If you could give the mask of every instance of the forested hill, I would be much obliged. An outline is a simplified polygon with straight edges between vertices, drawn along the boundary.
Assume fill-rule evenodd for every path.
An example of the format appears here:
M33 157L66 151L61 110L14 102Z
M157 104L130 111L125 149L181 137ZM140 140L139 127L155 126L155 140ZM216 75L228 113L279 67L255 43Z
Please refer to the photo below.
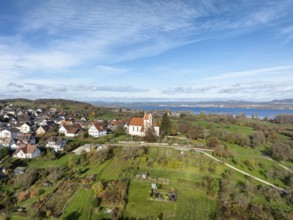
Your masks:
M55 108L59 111L71 113L80 113L85 114L91 112L102 112L106 110L108 108L98 107L94 106L88 103L70 100L60 99L39 99L35 100L23 99L6 99L4 100L0 100L0 107L3 107L2 108L7 105L11 105L15 108L23 108L27 109L29 108L34 109L39 108L44 109Z
M77 105L75 104L82 105L86 105L90 106L92 105L88 103L71 100L61 99L39 99L33 100L20 98L18 99L6 99L0 100L0 103L3 104L7 103L12 104L25 103L30 104L43 104L60 105Z

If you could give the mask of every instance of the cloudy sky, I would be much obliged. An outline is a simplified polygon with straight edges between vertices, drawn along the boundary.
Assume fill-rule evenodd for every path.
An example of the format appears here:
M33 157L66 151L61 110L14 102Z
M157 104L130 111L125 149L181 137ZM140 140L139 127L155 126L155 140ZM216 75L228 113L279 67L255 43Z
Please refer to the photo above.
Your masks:
M0 10L0 98L65 98L88 101L99 100L132 100L136 99L198 100L249 100L254 101L293 98L293 0L287 0L167 0L54 0L50 1L26 0L2 0Z

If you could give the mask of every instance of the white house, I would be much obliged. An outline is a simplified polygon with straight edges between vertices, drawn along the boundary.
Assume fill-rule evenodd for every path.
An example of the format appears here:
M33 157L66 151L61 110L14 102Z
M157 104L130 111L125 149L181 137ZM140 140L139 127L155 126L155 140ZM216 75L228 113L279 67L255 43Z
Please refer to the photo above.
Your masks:
M64 140L60 137L53 136L49 138L47 143L46 146L47 148L51 148L55 150L53 151L59 152L57 151L62 151L63 149L66 145L66 140Z
M10 138L11 136L11 132L9 130L5 129L3 130L1 130L0 133L0 138Z
M31 127L27 124L26 123L22 124L19 128L20 132L23 133L30 133L31 131Z
M3 137L5 138L0 138L0 146L6 147L10 147L15 144L15 142L12 137Z
M59 128L58 132L60 133L58 134L63 134L67 137L78 137L81 131L81 126L77 124L73 125L63 125Z
M41 152L40 151L37 146L38 145L34 145L26 144L28 145L21 146L14 152L13 157L18 158L34 158L39 157Z
M152 114L150 113L146 113L143 118L139 118L133 117L135 118L131 118L129 125L129 134L132 135L141 136L145 136L145 133L148 128L153 128L156 135L157 136L161 135L160 134L160 129L159 127L154 120Z
M107 131L102 124L96 123L93 124L89 126L88 134L91 136L96 138L107 135Z
M36 131L36 135L40 135L38 136L46 134L48 130L47 128L49 127L46 126L42 126L38 127Z

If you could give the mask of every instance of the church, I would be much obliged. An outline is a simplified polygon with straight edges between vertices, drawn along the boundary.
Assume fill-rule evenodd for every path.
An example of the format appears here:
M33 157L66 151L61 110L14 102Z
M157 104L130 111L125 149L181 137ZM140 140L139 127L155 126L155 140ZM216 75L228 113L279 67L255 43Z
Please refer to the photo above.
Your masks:
M153 128L156 135L157 136L161 135L160 134L160 128L155 122L151 113L145 113L143 118L139 118L137 117L131 118L129 125L129 134L132 135L141 136L145 136L145 134L148 128Z

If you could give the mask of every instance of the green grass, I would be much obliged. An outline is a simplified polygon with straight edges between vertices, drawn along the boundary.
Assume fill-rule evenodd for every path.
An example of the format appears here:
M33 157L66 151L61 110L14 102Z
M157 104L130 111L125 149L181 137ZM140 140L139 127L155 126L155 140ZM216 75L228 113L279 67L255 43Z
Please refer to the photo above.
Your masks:
M178 197L177 202L170 202L151 200L149 199L150 183L141 181L132 181L130 186L129 193L129 201L126 207L124 214L125 217L134 218L146 218L151 216L156 217L162 213L164 219L179 219L177 220L186 219L212 219L215 213L216 203L215 198L211 198L207 197L205 191L195 186L194 181L188 181L180 182L174 181L172 185L166 188L170 188L174 187L177 191L177 195Z
M285 188L285 184L281 181L279 179L271 178L267 175L267 171L277 170L282 169L276 162L272 161L269 160L263 157L262 156L257 150L249 148L245 148L235 145L230 149L234 149L237 153L243 153L236 156L236 163L231 159L233 158L222 158L222 160L235 167L241 170L257 177L261 179L269 182L273 184L278 185ZM245 163L245 161L249 161L252 165L252 168L249 168Z
M146 182L134 181L132 181L130 185L129 191L128 200L129 201L126 207L124 214L125 217L131 217L140 218L155 217L159 216L160 213L163 213L164 219L169 219L173 216L175 216L176 208L177 204L173 202L169 202L157 201L149 200L150 183Z
M112 160L109 160L105 161L105 162L101 164L97 164L93 163L91 164L87 167L85 168L88 168L87 172L83 175L89 175L96 174L98 178L102 175L103 170L110 164Z
M176 186L178 190L178 199L177 203L178 203L176 211L176 215L175 219L181 220L186 219L186 220L199 219L213 219L213 218L215 214L216 207L216 203L215 198L209 198L203 190L199 188L194 186L194 184L189 183L185 185L181 185L180 183L176 185Z
M46 161L42 158L41 158L37 160L33 160L30 164L29 162L29 167L42 168L46 168L61 167L65 167L67 164L68 160L71 155L69 154L67 154L56 160L50 160Z
M73 213L76 213L76 217L79 216L81 216L77 219L84 220L91 219L92 205L93 200L94 198L94 194L93 190L86 190L82 188L79 188L76 192L69 204L64 211L61 217L62 219L66 217L68 217L68 215L73 216L72 212Z
M202 120L198 120L200 121L196 121L192 122L196 125L199 125L205 128L212 127L218 128L222 128L229 132L236 133L246 134L250 135L254 132L253 128L245 126L229 124L224 124L222 125L219 123L210 122Z
M239 158L247 156L248 157L261 157L262 155L262 154L259 149L254 149L250 147L244 147L238 146L240 145L226 143L229 148L230 148L231 152L236 153L236 157L240 157Z
M21 216L16 213L13 213L11 217L11 220L29 220L32 218L29 217ZM1 217L0 215L0 219L3 219Z
M113 179L119 179L120 177L123 178L121 175L124 169L125 169L129 166L131 161L127 160L125 160L113 159L109 164L103 171L100 177L102 179L108 180Z

